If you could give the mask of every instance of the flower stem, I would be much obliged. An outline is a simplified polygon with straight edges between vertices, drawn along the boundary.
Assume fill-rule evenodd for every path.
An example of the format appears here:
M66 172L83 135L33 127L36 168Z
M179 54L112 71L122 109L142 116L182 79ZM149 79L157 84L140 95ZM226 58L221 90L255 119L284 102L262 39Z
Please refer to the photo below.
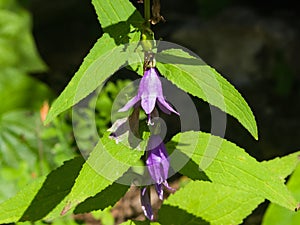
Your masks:
M150 23L151 13L151 9L150 0L144 0L144 15L146 22L147 29L148 27L150 30Z
M151 25L150 21L151 17L151 1L149 0L144 0L144 16L145 20L141 38L142 42L143 50L146 52L152 51L153 45L154 35L151 29ZM147 60L145 59L145 64ZM144 64L144 68L146 68L146 67ZM147 58L147 55L144 57Z

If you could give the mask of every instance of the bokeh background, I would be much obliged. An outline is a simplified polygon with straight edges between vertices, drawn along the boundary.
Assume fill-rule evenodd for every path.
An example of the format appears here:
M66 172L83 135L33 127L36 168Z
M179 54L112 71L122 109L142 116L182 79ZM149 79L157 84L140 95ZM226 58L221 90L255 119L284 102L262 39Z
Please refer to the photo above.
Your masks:
M161 13L167 22L153 26L157 39L177 43L195 52L208 64L215 68L234 85L246 99L253 111L257 121L259 132L259 141L255 141L235 119L228 117L226 138L246 149L248 153L260 161L288 154L300 150L300 103L300 62L300 29L299 8L294 0L261 2L257 0L191 0L187 1L175 0L161 0ZM47 173L77 153L72 132L70 113L66 112L47 127L43 126L41 121L50 103L60 93L77 70L90 49L102 33L96 14L90 1L74 0L18 0L0 0L0 161L0 202L16 193L20 187L39 176ZM97 104L99 109L109 108L116 93L127 82L110 83L101 98L102 102ZM201 130L210 131L210 114L208 106L200 100L194 99L200 114ZM266 201L245 220L244 224L260 224L261 217L268 203ZM99 110L99 127L109 125L109 110ZM128 205L130 201L123 200L119 207L139 207ZM91 223L96 222L89 217L82 217L83 221ZM131 2L142 11L142 5L133 0ZM127 74L121 71L117 76L124 78ZM129 198L136 199L134 192ZM126 213L120 209L117 213ZM131 214L138 213L132 209Z

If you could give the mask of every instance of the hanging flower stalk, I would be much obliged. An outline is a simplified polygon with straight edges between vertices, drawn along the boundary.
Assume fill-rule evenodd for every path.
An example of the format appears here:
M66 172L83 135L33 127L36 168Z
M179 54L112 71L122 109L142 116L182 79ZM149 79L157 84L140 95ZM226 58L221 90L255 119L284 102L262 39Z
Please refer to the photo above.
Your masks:
M111 133L111 138L115 139L117 143L123 140L124 133L129 132L129 140L132 133L137 137L139 126L139 112L141 108L147 116L147 124L151 133L146 149L146 167L151 179L151 183L153 183L158 196L160 200L163 200L163 191L165 187L169 190L173 190L168 184L167 179L170 166L169 157L162 139L157 132L155 128L154 118L158 116L157 106L163 113L169 114L174 113L180 115L166 100L163 94L162 84L159 75L158 71L155 67L155 61L153 53L147 51L145 54L144 70L144 74L139 84L137 95L128 101L118 112L123 112L133 108L133 113L127 118L117 120L109 130ZM151 205L150 186L141 187L141 203L144 214L150 220L154 219L153 211Z

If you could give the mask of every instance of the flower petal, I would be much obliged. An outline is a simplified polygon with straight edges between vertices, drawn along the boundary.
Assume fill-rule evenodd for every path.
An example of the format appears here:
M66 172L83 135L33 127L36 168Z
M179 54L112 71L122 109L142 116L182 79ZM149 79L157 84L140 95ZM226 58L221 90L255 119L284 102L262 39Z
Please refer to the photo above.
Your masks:
M163 185L161 184L155 184L155 188L157 193L160 200L163 200Z
M154 217L151 205L150 196L150 189L149 187L145 187L141 189L141 203L142 209L144 213L144 214L149 220L153 220L154 218Z
M139 100L140 99L138 95L136 95L136 96L132 98L132 99L127 102L125 106L118 110L118 112L124 112L128 110L136 104Z
M148 156L146 160L146 165L150 175L152 179L155 183L160 184L164 182L167 179L168 175L169 167L170 165L167 152L162 140L160 136L158 135L151 135L149 139L147 147L148 155Z
M169 105L163 97L158 97L158 102L157 102L159 107L164 113L169 114L172 112L178 115L181 115L176 111Z
M142 97L141 101L141 105L146 114L149 115L154 109L156 101L156 95L152 96L148 96L150 95L143 97Z

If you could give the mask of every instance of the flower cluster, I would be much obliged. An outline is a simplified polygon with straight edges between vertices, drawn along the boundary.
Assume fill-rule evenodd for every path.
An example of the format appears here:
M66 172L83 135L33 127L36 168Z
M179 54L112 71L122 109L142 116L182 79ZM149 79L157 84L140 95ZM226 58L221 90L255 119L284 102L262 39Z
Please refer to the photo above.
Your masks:
M138 128L139 120L139 111L141 107L147 115L147 123L149 127L154 126L153 118L158 116L156 105L163 112L167 114L175 113L175 114L179 115L179 113L173 109L165 99L163 95L162 84L160 80L158 72L154 66L149 68L145 68L143 77L140 82L137 95L127 102L127 104L118 111L123 112L133 108L133 113L127 118L117 120L110 129L111 133L111 138L115 139L117 143L123 140L123 134L128 131L130 135L137 137L139 126ZM169 190L173 190L168 184L167 179L170 165L168 153L161 137L155 132L151 132L150 138L149 138L146 150L146 165L152 181L155 185L155 189L158 195L159 199L163 200L163 191L165 187ZM151 205L150 190L150 186L146 186L141 189L141 203L145 216L150 220L154 219L153 213ZM153 131L154 129L149 129Z

